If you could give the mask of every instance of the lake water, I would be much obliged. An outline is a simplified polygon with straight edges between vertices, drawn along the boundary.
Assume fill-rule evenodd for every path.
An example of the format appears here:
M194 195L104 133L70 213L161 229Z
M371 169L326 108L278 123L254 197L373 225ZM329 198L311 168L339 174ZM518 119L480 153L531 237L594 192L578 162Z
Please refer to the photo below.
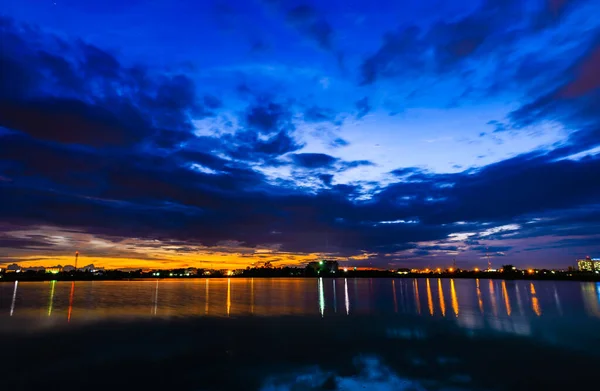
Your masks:
M24 282L0 284L0 323L2 383L9 390L64 389L253 390L450 390L577 389L596 382L600 365L600 283L447 279L285 279L214 279L71 282Z

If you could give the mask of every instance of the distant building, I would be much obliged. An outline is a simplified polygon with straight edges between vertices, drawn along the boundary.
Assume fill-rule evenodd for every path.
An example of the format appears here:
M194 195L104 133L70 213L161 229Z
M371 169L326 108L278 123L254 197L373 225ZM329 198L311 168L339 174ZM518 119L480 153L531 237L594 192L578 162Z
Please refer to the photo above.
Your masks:
M45 267L41 266L31 266L33 267L28 267L24 269L24 271L29 272L43 272L45 271Z
M188 276L194 276L198 274L198 269L196 268L190 267L186 269L185 270L185 275Z
M17 264L12 264L7 267L5 272L8 273L12 273L17 272L17 273L21 272L22 268Z
M96 272L105 269L102 267L95 267L95 265L94 264L90 264L78 269L79 271L86 272L94 273Z
M337 261L325 260L320 260L322 261L314 262L310 262L306 267L312 269L316 272L330 272L334 273L338 271L338 266L339 266Z
M592 258L588 256L584 259L577 260L578 270L582 272L596 272L596 271L600 272L600 258Z
M58 266L54 266L46 268L46 273L57 274L61 272L62 272L63 268L61 265L56 265Z

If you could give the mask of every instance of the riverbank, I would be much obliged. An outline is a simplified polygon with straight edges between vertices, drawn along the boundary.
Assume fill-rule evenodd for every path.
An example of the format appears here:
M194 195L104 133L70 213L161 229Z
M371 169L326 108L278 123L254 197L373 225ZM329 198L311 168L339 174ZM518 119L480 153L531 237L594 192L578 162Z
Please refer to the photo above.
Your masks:
M83 272L57 273L58 274L29 272L17 273L5 273L0 276L0 282L51 281L100 281L177 279L236 278L356 278L416 278L420 279L431 278L478 279L521 280L579 281L600 282L600 274L580 272L557 272L553 271L517 273L513 273L478 271L437 272L423 273L400 273L392 271L379 271L375 270L361 271L348 270L335 273L324 273L320 275L303 274L298 272L282 273L275 273L269 270L262 273L253 271L230 275L222 273L216 273L204 275L189 275L165 272L157 276L156 272L148 273L137 271L108 271L102 274L95 274Z

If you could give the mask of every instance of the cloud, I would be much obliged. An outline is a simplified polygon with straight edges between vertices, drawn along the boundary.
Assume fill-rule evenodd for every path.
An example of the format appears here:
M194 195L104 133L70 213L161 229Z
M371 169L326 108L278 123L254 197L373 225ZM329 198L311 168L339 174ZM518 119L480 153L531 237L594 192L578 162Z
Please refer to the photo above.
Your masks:
M370 84L381 78L393 77L403 73L408 74L416 69L424 67L425 61L424 55L426 47L420 36L420 30L416 27L410 27L396 32L387 33L383 38L383 43L376 53L367 58L361 65L362 84Z
M287 11L287 20L302 33L313 40L322 48L328 50L332 50L332 40L333 30L330 24L318 14L314 7L307 4L301 4Z
M258 105L250 108L246 116L246 120L249 127L256 129L261 132L268 133L278 129L282 124L282 122L288 119L288 114L281 105L274 103L267 103L269 104Z
M200 118L211 115L207 110L216 108L214 99L205 100L206 108L198 98L195 83L184 74L162 75L152 75L140 67L125 67L111 54L94 46L81 41L70 42L52 35L20 25L10 19L2 18L0 22L3 27L1 34L3 49L0 55L0 64L12 73L12 77L0 76L0 126L26 133L35 137L57 142L104 147L111 146L130 147L163 132L192 131L191 118Z
M598 46L594 47L588 55L578 64L575 78L561 89L560 94L568 98L578 97L584 95L600 88L600 76L598 70L600 67L600 43Z
M11 75L0 74L0 213L4 223L26 230L43 225L85 232L92 237L170 242L184 253L201 246L216 251L226 243L243 243L244 249L273 248L282 253L309 254L324 252L345 256L367 253L377 263L386 264L391 256L423 258L445 252L481 252L483 247L499 252L522 248L506 241L555 236L570 239L600 228L598 219L600 158L596 153L575 161L569 155L600 143L599 92L593 72L598 48L587 46L585 56L569 59L568 74L540 91L528 91L530 100L502 120L490 121L494 133L518 132L527 127L549 121L561 123L570 132L567 141L489 165L444 175L417 167L392 167L385 161L385 181L372 182L358 176L342 185L339 174L360 174L363 167L382 167L381 161L361 159L351 136L340 125L324 150L313 149L305 128L338 126L344 118L340 101L286 99L285 92L260 93L264 86L245 88L232 105L225 91L216 95L186 72L161 71L151 72L142 65L130 66L117 55L85 43L56 37L2 18L4 48L0 63ZM497 9L504 18L512 8L489 4L451 22L432 23L432 29L406 28L387 34L381 47L362 63L361 73L366 84L401 75L450 72L483 58L494 44L510 42L504 19L481 25ZM331 33L319 34L309 28L322 18L311 7L295 9L288 21L324 48L331 48ZM347 107L358 119L373 111L373 96L364 92L371 87L361 87L358 97L348 94ZM3 236L4 243L18 249L43 246L44 238L12 239ZM198 119L211 123L209 132L200 128ZM493 228L517 225L521 228L494 232Z
M299 166L306 168L318 168L331 167L338 159L326 154L314 153L302 153L300 154L292 154L291 157L294 163Z
M305 110L303 116L305 121L318 123L319 122L330 122L335 125L339 125L342 123L338 118L338 113L333 110L316 106L311 106Z
M549 61L548 52L540 50L543 54L529 51L534 46L549 38L543 34L548 29L558 35L562 33L560 22L565 20L576 11L581 12L586 1L551 1L546 4L527 4L514 0L484 0L468 11L454 14L450 13L435 18L431 24L411 21L385 33L378 49L364 59L360 66L360 85L367 85L384 79L421 80L432 85L441 77L468 81L469 87L459 94L460 99L505 91L518 83L521 91L534 83L542 88L551 78L543 78L545 74L558 71L557 60ZM569 49L567 43L554 40L554 53ZM558 58L563 61L573 53L566 53ZM529 78L523 78L525 71L530 74ZM582 26L582 35L586 33L586 28ZM541 76L543 80L538 84L536 80ZM538 72L541 66L545 69L543 73Z
M358 111L356 115L357 120L362 118L372 110L368 97L363 97L363 98L357 101L356 101L355 105Z

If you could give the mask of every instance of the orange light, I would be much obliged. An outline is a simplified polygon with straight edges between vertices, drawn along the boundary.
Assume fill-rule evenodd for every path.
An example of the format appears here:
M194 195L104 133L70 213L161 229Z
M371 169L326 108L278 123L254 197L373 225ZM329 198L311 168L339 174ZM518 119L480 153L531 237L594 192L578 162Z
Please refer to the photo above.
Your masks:
M529 273L531 274L535 272L534 271L533 269L529 269L528 272Z
M449 268L449 272L453 272L455 270L453 268Z
M474 268L475 273L476 272L479 272L479 268Z
M441 268L437 268L436 270L439 274L441 272Z
M429 271L428 267L427 269L426 267L425 272L428 273Z

